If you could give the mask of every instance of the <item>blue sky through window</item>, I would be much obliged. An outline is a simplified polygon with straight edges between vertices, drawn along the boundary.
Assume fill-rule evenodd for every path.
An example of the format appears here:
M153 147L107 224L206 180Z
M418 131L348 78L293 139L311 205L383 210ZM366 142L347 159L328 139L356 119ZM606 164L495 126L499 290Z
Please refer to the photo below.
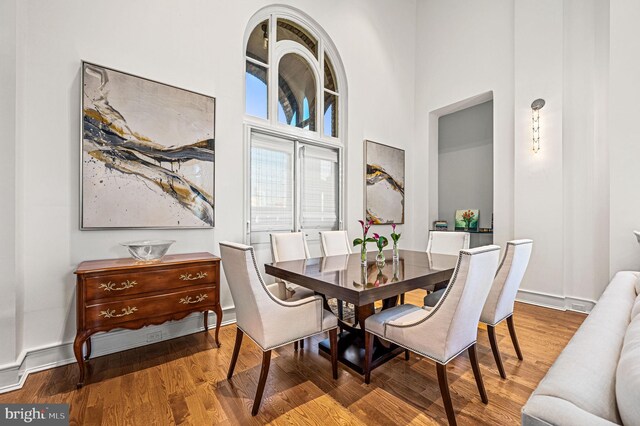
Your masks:
M245 85L246 83L246 113L253 116L266 119L268 118L267 111L267 85L258 78L250 73L246 71Z
M332 134L332 123L333 105L330 105L326 110L324 116L324 134L328 136L336 136Z

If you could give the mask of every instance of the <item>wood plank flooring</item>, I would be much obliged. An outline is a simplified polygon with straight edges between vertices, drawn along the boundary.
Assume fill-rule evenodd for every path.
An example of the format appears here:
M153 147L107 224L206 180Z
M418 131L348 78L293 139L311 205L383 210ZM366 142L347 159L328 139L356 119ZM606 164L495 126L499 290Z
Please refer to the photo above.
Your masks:
M340 364L338 381L331 379L331 362L318 354L317 345L321 336L306 341L305 349L294 353L293 344L274 351L261 410L255 418L250 413L261 363L261 351L249 338L244 339L234 376L230 381L225 380L236 330L232 324L220 330L221 349L215 348L213 332L196 334L94 359L89 362L88 385L76 391L77 366L73 364L30 375L22 389L0 395L0 403L70 403L71 424L92 425L165 425L308 424L325 425L334 424L355 425L446 424L446 416L440 396L434 363L412 354L409 362L400 356L372 372L371 385L365 385L362 377ZM448 366L452 400L459 425L504 425L519 424L521 407L585 318L583 314L559 311L516 303L515 322L525 361L517 359L505 324L500 324L496 331L508 380L500 379L489 345L486 329L480 328L478 338L478 356L489 399L488 406L481 403L466 352ZM424 292L420 290L407 294L407 303L420 304Z

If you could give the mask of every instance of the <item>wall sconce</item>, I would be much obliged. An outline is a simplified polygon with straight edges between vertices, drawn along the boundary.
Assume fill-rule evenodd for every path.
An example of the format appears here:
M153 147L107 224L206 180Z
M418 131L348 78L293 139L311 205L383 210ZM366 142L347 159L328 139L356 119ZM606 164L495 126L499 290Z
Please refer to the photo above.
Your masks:
M532 102L531 106L532 112L532 128L533 148L533 152L536 153L540 150L540 127L539 118L540 120L539 110L543 108L546 102L542 99L537 99Z

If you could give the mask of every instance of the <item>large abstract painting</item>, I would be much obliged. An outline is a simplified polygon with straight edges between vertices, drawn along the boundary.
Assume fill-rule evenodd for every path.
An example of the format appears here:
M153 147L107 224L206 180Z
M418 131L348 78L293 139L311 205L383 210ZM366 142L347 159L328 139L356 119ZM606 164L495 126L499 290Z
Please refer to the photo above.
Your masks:
M82 62L82 176L81 229L117 228L209 228L214 226L214 166L215 102L214 98L93 64Z
M366 177L366 198L365 202L367 219L372 221L376 224L404 224L404 206L405 154L403 150L370 141L365 141Z

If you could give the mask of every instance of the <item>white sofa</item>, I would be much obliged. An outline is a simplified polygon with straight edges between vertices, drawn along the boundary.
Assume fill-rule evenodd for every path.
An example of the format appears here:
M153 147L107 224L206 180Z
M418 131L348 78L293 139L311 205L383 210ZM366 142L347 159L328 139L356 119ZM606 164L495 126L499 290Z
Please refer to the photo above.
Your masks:
M600 425L623 424L627 426L640 425L640 272L623 271L616 274L595 307L537 387L522 410L522 424L526 426L555 425Z

